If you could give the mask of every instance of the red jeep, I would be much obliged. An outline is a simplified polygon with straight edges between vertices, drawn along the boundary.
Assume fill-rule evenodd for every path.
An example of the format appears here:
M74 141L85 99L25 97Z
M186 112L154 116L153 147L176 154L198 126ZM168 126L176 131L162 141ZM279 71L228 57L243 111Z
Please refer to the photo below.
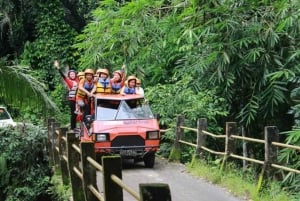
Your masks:
M147 102L142 95L128 95L124 96L117 94L101 94L96 96L94 101L95 107L93 115L87 115L82 123L80 137L82 141L93 141L95 144L95 151L98 156L101 156L107 154L119 154L123 158L133 159L137 162L143 160L146 167L153 168L155 161L155 152L159 149L160 139L160 130L157 119L153 115Z

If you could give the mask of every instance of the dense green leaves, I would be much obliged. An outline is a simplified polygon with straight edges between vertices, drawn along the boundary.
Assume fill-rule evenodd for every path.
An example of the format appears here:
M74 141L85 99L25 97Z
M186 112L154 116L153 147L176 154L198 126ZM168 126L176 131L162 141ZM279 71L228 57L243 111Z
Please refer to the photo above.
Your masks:
M260 133L262 127L268 124L278 125L280 130L291 129L292 119L288 122L286 116L294 114L297 126L300 121L299 90L299 77L300 5L299 1L293 0L264 1L258 0L249 1L231 0L217 1L213 0L203 1L172 1L156 0L122 1L106 0L100 1L88 0L43 2L34 0L23 3L32 8L29 13L15 6L17 1L0 1L1 5L0 14L3 26L1 32L11 34L3 35L5 43L1 44L1 49L8 44L10 48L22 44L20 50L7 52L22 52L22 62L30 66L41 80L46 80L46 87L62 110L63 106L60 102L60 94L63 89L52 66L53 60L57 59L78 69L107 67L111 70L119 69L122 64L127 64L127 74L134 74L142 79L147 98L153 105L155 112L161 114L160 120L163 127L173 126L176 114L184 114L191 124L199 117L205 117L217 124L226 120L237 121L244 127L248 134ZM34 25L28 27L29 36L22 40L21 33L28 24L28 16L32 17ZM97 2L99 7L90 14L89 9L93 8ZM12 13L16 13L16 20L12 20ZM20 16L25 16L23 23ZM6 99L12 95L5 95Z
M299 16L296 2L281 0L271 4L258 1L247 2L225 1L214 3L210 1L199 4L190 0L185 3L174 1L166 3L165 1L134 1L121 4L114 1L101 1L99 8L93 12L94 21L88 24L83 34L78 37L78 43L74 46L84 53L80 59L82 67L92 66L96 68L103 66L114 68L122 63L126 63L129 67L129 72L145 77L145 84L166 83L172 83L177 82L169 78L175 76L177 81L190 75L195 81L187 87L197 91L214 87L218 96L225 98L231 109L230 116L249 127L254 123L270 118L275 118L281 111L277 109L289 102L288 87L291 76L296 76L295 69L297 58L295 44L299 37L297 33Z
M46 150L47 134L40 128L26 125L26 128L18 129L0 129L0 135L1 137L0 144L0 196L1 200L21 200L28 201L49 200L49 195L47 195L47 191L51 174L51 170L49 166L45 150Z
M21 108L26 106L30 106L34 108L42 108L50 110L57 109L55 104L51 101L47 95L44 90L44 85L35 78L30 75L30 71L28 67L16 66L6 66L2 63L0 66L0 75L1 79L0 82L0 89L1 87L0 96L1 102L4 102L6 104L13 105ZM47 110L44 111L47 112Z
M75 58L72 56L76 53L71 47L71 45L75 36L75 31L68 25L64 23L63 18L63 12L59 5L59 1L53 1L46 5L40 4L39 11L44 14L38 16L36 20L36 40L32 42L27 42L22 56L22 62L27 65L31 66L42 80L45 80L47 87L50 91L54 90L57 81L55 78L56 75L53 66L53 60L58 59L62 62L60 63L68 64L73 68Z
M294 169L299 169L300 165L300 158L297 150L295 149L289 148L285 148L280 151L281 153L279 157L279 161L285 164ZM284 174L284 179L282 183L284 187L288 189L293 192L299 192L300 188L299 181L300 183L300 175L296 173L290 172ZM300 146L300 130L299 126L297 126L291 131L282 133L283 135L287 135L287 140L286 142L293 145Z

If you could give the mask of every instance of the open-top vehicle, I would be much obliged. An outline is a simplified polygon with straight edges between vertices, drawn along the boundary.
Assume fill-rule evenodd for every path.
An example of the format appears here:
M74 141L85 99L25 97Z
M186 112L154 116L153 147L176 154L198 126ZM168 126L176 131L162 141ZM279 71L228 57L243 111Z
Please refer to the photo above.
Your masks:
M145 167L153 167L155 162L155 152L159 149L160 139L160 131L157 119L154 116L146 100L140 95L124 95L126 96L111 94L101 94L96 96L94 102L95 106L93 115L87 115L81 125L81 131L80 135L81 141L93 141L95 144L95 151L97 155L116 154L120 154L122 158L134 159L136 161L144 161Z

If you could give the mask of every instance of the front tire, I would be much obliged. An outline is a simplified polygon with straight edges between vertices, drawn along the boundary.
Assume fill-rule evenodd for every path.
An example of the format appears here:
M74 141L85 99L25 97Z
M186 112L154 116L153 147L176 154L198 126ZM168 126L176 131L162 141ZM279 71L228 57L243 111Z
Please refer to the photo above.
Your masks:
M155 153L149 153L145 155L143 159L144 161L145 167L149 168L153 168L155 163Z

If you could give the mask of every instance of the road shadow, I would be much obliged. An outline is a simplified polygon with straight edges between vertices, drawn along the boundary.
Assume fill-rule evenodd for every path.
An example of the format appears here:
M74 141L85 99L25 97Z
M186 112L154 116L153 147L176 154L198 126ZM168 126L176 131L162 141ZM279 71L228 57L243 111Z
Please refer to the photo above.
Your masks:
M156 157L154 166L153 168L149 168L145 166L143 161L136 162L132 159L122 159L122 169L125 170L144 170L161 170L165 169L168 163L167 160L159 157Z
M143 161L137 162L134 161L134 159L122 159L122 169L126 169L124 170L129 169L149 169L147 168L146 168Z

